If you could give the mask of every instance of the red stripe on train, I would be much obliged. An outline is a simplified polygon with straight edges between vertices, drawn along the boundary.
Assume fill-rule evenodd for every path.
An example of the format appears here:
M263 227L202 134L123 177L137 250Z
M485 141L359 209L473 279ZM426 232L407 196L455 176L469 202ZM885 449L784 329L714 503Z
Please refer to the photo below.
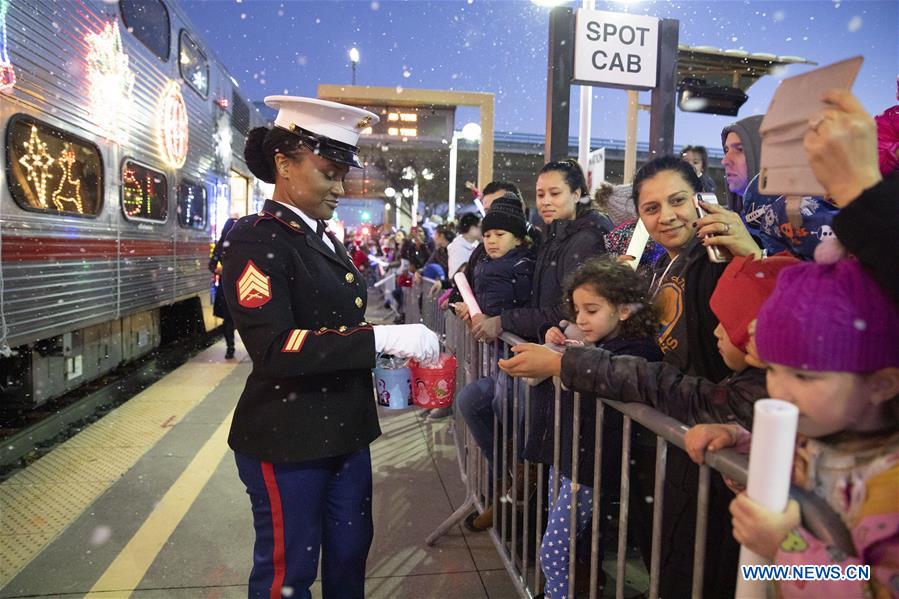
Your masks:
M119 256L123 258L168 257L173 255L206 258L210 255L210 242L205 241L173 242L169 240L99 239L47 237L25 237L3 236L2 241L2 262L7 263L53 261L113 260Z

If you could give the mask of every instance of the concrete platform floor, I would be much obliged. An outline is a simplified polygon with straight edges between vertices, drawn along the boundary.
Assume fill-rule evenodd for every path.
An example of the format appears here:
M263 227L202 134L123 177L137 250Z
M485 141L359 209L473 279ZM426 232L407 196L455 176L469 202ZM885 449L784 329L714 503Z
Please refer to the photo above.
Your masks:
M46 514L53 519L64 518L57 534L18 566L8 564L0 576L0 597L207 598L246 597L246 581L251 567L253 532L249 502L224 439L230 415L251 366L244 348L238 347L236 367L226 370L210 368L205 395L181 417L162 424L169 429L126 469L104 482L95 499L67 513ZM381 410L382 436L373 445L375 541L368 558L367 598L511 598L517 595L488 536L456 529L430 548L423 543L426 536L465 499L447 421L429 424L413 409L398 411ZM202 365L224 364L224 344L220 341L180 368L203 372ZM7 545L19 546L33 532L17 521L15 530L0 526L0 540ZM119 439L109 446L90 449L90 459L104 461L130 443ZM3 492L6 484L30 485L26 478L11 479L0 486L0 519L15 506L3 504L4 498L23 496ZM77 461L66 470L67 480L78 478ZM66 485L41 488L53 493L66 494ZM57 451L79 447L79 435Z

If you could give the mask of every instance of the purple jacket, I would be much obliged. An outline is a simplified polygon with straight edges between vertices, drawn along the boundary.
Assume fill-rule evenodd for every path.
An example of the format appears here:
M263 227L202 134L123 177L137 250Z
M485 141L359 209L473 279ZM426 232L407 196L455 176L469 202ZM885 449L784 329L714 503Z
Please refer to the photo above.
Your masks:
M899 158L896 157L899 150L899 104L886 110L881 114L875 117L877 131L879 162L881 173L885 176L891 172L899 170Z

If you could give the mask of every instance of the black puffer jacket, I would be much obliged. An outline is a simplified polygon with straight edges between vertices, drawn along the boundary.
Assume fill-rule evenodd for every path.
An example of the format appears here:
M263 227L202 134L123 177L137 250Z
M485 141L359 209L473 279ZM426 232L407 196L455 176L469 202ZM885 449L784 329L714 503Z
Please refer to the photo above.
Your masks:
M474 265L475 277L475 296L479 306L486 316L498 316L504 308L527 306L530 300L535 261L528 248L517 247L498 259L485 259Z
M554 221L548 228L537 258L530 307L502 310L501 319L503 329L530 340L538 340L542 328L546 325L554 326L565 317L562 303L562 284L566 276L589 258L605 253L604 236L613 228L609 218L590 209L574 220Z

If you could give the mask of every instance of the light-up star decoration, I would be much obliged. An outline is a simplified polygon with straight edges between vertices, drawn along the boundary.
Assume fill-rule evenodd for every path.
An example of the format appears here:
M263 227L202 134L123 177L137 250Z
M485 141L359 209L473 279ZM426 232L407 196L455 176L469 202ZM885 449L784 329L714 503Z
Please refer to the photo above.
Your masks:
M67 144L62 152L58 161L63 170L63 174L57 187L52 196L52 201L57 210L62 211L74 211L80 214L84 213L80 187L81 180L73 178L72 167L76 161L76 156L70 145ZM73 204L75 209L73 210L67 208L66 204Z
M16 82L15 72L9 57L7 43L7 34L6 19L10 4L10 0L0 0L0 93L12 90Z
M47 152L48 145L39 138L37 126L32 125L30 139L24 143L25 154L18 159L28 172L27 179L33 186L40 208L47 208L47 181L51 176L49 171L50 167L56 160Z
M129 66L129 57L124 51L117 21L107 23L101 33L89 33L84 37L88 47L87 60L87 76L90 83L91 110L95 121L103 127L105 134L108 138L121 144L127 142L128 132L128 118L132 100L135 77Z

